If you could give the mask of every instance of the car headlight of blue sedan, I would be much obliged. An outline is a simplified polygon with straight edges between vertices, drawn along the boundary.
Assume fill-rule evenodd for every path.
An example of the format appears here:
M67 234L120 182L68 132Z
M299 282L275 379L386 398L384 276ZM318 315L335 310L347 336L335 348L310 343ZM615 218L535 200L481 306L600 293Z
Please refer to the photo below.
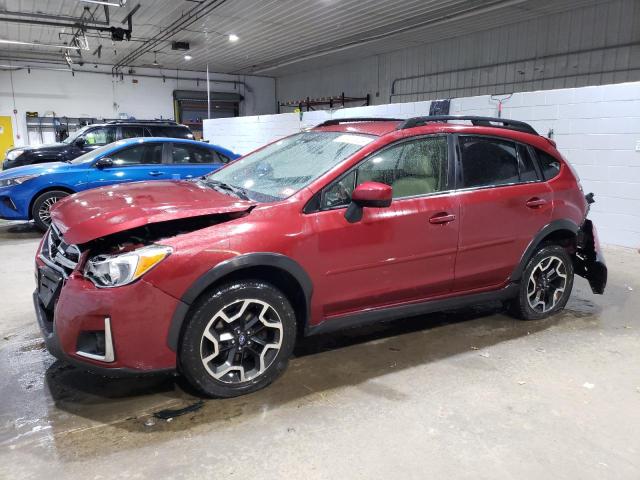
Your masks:
M22 175L24 176L19 176L0 180L0 187L4 187L20 185L29 180L36 177L38 175Z

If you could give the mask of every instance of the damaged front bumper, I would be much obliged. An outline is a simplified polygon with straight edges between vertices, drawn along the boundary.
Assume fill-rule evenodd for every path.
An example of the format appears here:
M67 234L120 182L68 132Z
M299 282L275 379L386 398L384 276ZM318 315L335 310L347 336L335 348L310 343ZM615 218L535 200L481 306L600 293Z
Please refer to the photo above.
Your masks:
M594 294L603 294L607 283L607 269L604 257L601 250L596 229L591 220L586 219L577 234L577 240L576 251L573 257L574 270L576 274L581 276L587 279Z

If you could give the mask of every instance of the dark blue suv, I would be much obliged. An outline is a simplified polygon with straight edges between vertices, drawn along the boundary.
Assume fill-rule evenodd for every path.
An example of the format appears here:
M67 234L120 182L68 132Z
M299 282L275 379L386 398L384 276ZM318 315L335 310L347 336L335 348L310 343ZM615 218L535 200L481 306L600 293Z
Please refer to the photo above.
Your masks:
M50 222L49 208L60 199L73 193L93 188L119 183L136 181L196 178L215 170L239 155L224 148L197 141L173 138L149 137L122 140L97 148L71 161L22 166L0 173L0 219L25 220L33 219L38 227L45 230Z

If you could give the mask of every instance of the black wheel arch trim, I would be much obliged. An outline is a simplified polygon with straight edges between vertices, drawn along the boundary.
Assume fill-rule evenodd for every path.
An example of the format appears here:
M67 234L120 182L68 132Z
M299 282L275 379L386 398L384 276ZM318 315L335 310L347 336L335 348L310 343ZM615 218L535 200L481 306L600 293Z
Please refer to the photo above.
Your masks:
M580 228L577 224L570 220L566 219L559 219L551 222L542 228L534 237L523 254L519 263L513 272L510 278L510 282L516 282L520 280L528 262L544 239L553 232L564 230L569 231L576 235L579 232Z
M310 318L311 297L313 292L313 285L309 276L302 266L291 258L283 254L268 252L260 252L236 256L220 263L199 277L187 290L182 296L179 303L174 312L168 334L167 344L172 351L177 351L183 324L190 308L194 301L208 288L216 282L230 274L251 267L275 267L291 275L297 282L304 293L306 312L306 321Z

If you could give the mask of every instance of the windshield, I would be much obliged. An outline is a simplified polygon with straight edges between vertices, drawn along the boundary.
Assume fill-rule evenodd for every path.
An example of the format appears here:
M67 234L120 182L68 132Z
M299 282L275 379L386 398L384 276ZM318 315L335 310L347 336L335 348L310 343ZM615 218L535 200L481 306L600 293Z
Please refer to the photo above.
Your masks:
M61 142L67 144L71 144L77 138L83 134L89 127L89 125L88 125L84 127L71 134L65 139Z
M97 148L74 159L69 163L76 164L85 163L93 161L94 159L103 154L107 151L114 148L114 144L108 144Z
M366 135L336 132L318 132L310 131L290 136L248 155L205 177L203 181L213 184L224 184L237 189L241 189L248 198L258 201L275 201L287 198L375 139L375 137Z

